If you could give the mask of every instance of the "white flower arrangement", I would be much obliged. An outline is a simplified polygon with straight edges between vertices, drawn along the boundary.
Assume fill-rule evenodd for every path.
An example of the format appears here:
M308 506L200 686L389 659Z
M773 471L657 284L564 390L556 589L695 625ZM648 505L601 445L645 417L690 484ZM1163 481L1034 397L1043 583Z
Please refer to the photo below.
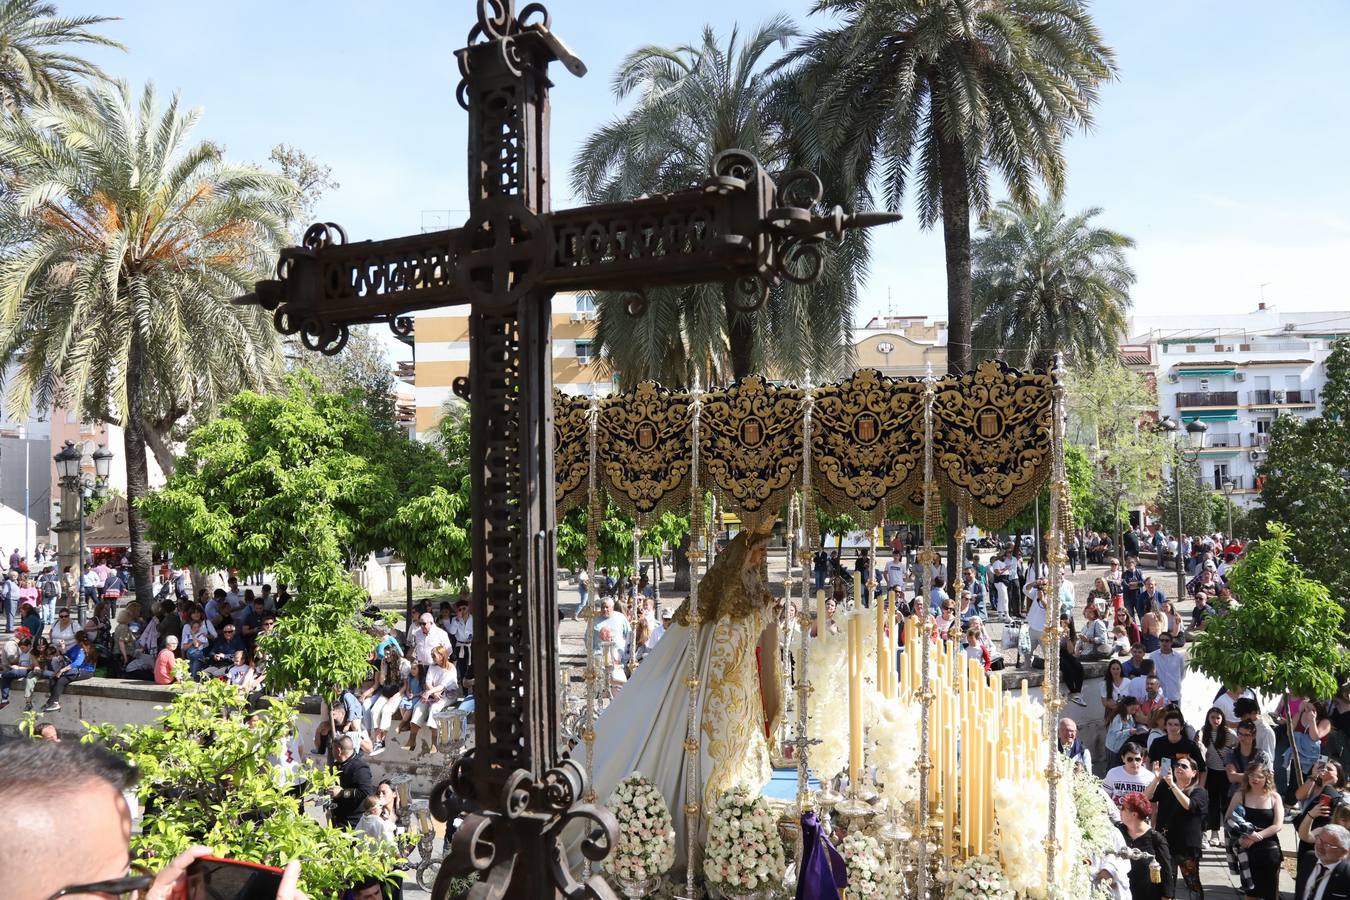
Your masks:
M1015 900L1016 896L1009 881L995 860L987 856L972 856L949 876L946 895L947 900Z
M634 772L619 782L606 803L617 820L619 828L618 843L604 862L604 869L617 878L629 882L640 882L663 875L674 865L676 837L670 812L660 791L642 774Z
M1101 786L1101 781L1090 773L1075 768L1072 777L1072 794L1083 855L1096 856L1113 845L1113 837L1116 832L1110 812L1109 801Z
M849 898L879 898L892 896L887 889L891 881L890 871L885 852L876 839L868 835L855 832L845 837L838 849L847 866L848 892Z
M847 665L847 635L842 632L838 634L825 633L810 644L809 676L813 689L808 699L808 727L810 736L821 741L810 749L810 768L823 781L841 773L847 764L849 749L848 703L839 701L848 694Z
M738 785L724 793L719 799L711 815L703 863L705 879L726 894L745 893L777 889L781 886L786 867L785 851L779 834L776 819L765 800L756 792L743 785Z
M918 783L917 762L919 755L921 709L918 703L896 697L879 701L877 723L871 730L874 740L873 760L881 792L892 804L903 805L916 799Z

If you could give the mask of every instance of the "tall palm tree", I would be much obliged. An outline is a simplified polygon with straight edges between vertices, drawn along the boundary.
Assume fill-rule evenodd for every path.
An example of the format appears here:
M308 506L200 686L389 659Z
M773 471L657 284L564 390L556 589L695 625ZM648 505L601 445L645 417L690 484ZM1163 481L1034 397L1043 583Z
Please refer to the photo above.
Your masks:
M58 17L55 4L36 0L0 0L0 108L11 117L21 109L38 104L76 104L83 99L80 84L81 79L105 80L106 76L98 66L68 51L66 45L81 44L125 49L120 43L89 30L91 26L117 20L113 17L92 16Z
M999 175L1016 203L1029 206L1035 200L1038 177L1058 197L1064 182L1063 140L1073 129L1089 125L1099 84L1115 74L1114 52L1104 44L1082 0L817 0L811 12L837 16L839 23L813 34L782 61L797 113L789 125L809 164L837 167L846 184L875 185L888 209L898 210L913 181L921 226L943 225L948 287L949 371L958 372L971 368L971 213L989 209L991 172Z
M629 53L612 79L616 101L636 97L632 109L594 132L577 153L573 167L573 189L590 202L606 202L687 188L707 177L712 160L723 150L739 148L752 152L769 172L789 168L790 159L779 121L771 105L774 92L766 58L775 46L785 46L798 32L789 17L777 16L742 38L737 28L723 47L711 27L704 27L701 43L672 47L646 46ZM598 296L597 350L627 385L648 378L685 385L696 375L705 385L724 382L767 368L784 377L799 377L806 369L828 376L852 356L849 328L856 293L855 278L865 259L866 243L859 230L853 230L839 249L829 254L821 280L812 286L776 285L760 313L740 313L722 285L652 289L645 314L634 318L625 311L626 297L606 294Z
M972 369L971 213L989 209L991 172L1000 176L1015 203L1031 205L1040 179L1056 197L1062 193L1065 171L1062 142L1073 129L1089 126L1100 83L1115 74L1114 52L1105 45L1082 0L816 0L811 13L834 16L838 22L811 35L782 60L784 105L795 146L808 165L833 167L842 183L864 193L875 186L888 210L898 210L913 180L921 227L942 221L947 278L948 368L954 374ZM954 580L958 561L954 506L948 503L948 578Z
M123 427L129 498L135 502L148 493L148 443L166 474L173 469L173 429L190 417L208 417L215 405L245 388L265 389L275 385L279 372L278 344L267 314L257 307L231 305L230 299L248 291L286 236L284 222L296 197L294 185L282 176L224 163L220 148L210 143L187 144L198 113L181 109L176 96L162 110L150 85L136 102L124 83L91 90L77 107L48 106L0 127L0 158L8 168L9 190L0 224L22 231L22 241L0 260L0 359L12 360L3 400L13 415L61 404L83 416ZM150 554L141 516L132 502L129 519L138 597L149 600Z
M973 289L975 306L974 345L977 355L1000 356L1016 366L1048 368L1056 351L1064 352L1067 363L1075 367L1114 357L1119 339L1125 332L1130 301L1129 291L1136 277L1125 256L1135 243L1126 235L1090 224L1102 211L1094 207L1069 217L1057 201L1038 204L1026 210L1004 200L985 219L981 233L973 243Z

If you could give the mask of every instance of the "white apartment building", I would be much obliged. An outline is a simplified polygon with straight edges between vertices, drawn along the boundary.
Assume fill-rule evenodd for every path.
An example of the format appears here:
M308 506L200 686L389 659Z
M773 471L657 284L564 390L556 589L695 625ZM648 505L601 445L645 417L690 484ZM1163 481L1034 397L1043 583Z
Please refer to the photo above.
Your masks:
M1130 345L1148 345L1156 370L1160 417L1169 416L1183 424L1199 419L1208 425L1206 445L1199 459L1202 482L1215 491L1223 492L1227 483L1231 483L1233 502L1250 507L1260 491L1256 471L1264 457L1272 425L1279 415L1307 417L1321 414L1321 392L1326 380L1325 362L1333 340L1350 335L1350 312L1317 312L1285 313L1263 303L1252 313L1132 317Z

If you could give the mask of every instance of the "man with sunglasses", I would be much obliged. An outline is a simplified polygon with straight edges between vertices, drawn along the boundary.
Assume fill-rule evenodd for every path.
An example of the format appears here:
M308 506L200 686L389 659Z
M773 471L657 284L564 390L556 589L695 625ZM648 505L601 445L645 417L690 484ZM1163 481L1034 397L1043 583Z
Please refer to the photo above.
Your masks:
M156 875L145 874L133 867L128 848L132 817L122 792L134 783L134 773L124 761L105 750L88 745L42 741L14 741L0 747L0 809L6 810L5 840L0 841L0 872L5 872L5 900L49 900L96 897L106 900L166 900L186 894L188 866L199 857L210 855L208 847L193 847L174 859ZM292 862L284 872L276 900L306 900L297 887L299 863ZM44 847L42 865L33 864L32 855L34 847Z
M1138 743L1128 742L1121 747L1122 764L1114 767L1108 771L1102 785L1118 808L1122 805L1125 798L1131 794L1145 792L1156 776L1149 768L1143 765L1144 751Z

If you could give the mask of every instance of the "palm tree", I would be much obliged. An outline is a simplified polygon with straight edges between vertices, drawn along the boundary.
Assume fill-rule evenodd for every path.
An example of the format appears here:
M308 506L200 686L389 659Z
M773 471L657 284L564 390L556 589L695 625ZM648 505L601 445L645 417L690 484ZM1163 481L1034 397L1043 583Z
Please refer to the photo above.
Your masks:
M591 134L576 156L573 167L573 189L589 202L606 202L687 188L707 177L712 160L722 151L738 147L753 153L769 172L788 168L790 161L780 125L771 106L774 90L764 59L775 46L785 46L798 33L790 18L778 15L742 39L736 28L723 48L711 27L704 27L701 43L674 47L646 46L633 51L621 64L612 81L616 101L637 97L631 110ZM765 368L785 377L799 377L806 369L828 376L852 356L849 326L856 295L855 276L865 258L866 239L854 229L841 248L828 256L824 273L816 284L804 287L788 284L775 287L758 316L738 311L722 285L651 289L644 316L627 315L624 295L598 295L597 350L627 385L650 377L674 385L690 383L696 375L704 385L723 383Z
M148 494L147 442L167 475L172 469L174 428L190 418L207 418L217 404L245 388L266 389L278 383L279 355L269 316L257 307L231 305L230 299L248 291L287 236L284 223L296 196L294 185L282 176L224 163L219 146L186 142L199 114L181 109L176 97L162 110L150 85L135 103L125 83L91 90L78 107L45 106L0 128L0 157L11 170L3 226L21 231L23 240L0 260L0 359L12 360L3 400L13 415L58 405L123 428L130 507L131 556L140 600L150 600L150 549L135 501Z
M11 117L24 108L39 104L77 104L84 98L79 83L81 79L105 80L106 76L98 66L67 51L63 45L80 44L126 49L118 42L90 31L88 27L117 20L110 16L57 17L55 4L33 0L0 0L0 107Z
M839 23L812 34L779 63L785 77L781 95L794 145L808 166L833 168L841 184L865 194L875 185L888 209L898 212L911 181L917 183L916 203L922 228L942 221L947 274L948 368L954 374L972 369L971 211L982 213L990 207L990 173L1000 176L1015 203L1031 205L1039 178L1057 198L1064 185L1063 139L1074 129L1089 126L1100 83L1115 74L1114 53L1103 42L1082 0L816 0L811 13L835 16ZM957 562L956 527L948 527L948 577L954 580ZM947 520L954 525L957 511L948 503Z
M1057 351L1064 353L1067 364L1075 367L1114 357L1120 336L1125 332L1134 274L1126 259L1126 251L1135 245L1131 238L1090 223L1102 210L1093 207L1069 217L1058 202L1039 203L1026 211L1004 200L985 219L981 233L973 243L973 289L975 305L974 346L978 355L998 355L1017 366L1049 368Z
M921 226L930 227L942 219L948 284L949 372L971 369L970 333L972 314L970 217L989 208L990 173L998 173L1015 202L1028 207L1034 202L1038 177L1058 197L1064 182L1063 140L1075 128L1089 126L1099 83L1115 74L1114 52L1104 44L1082 0L817 0L811 12L836 16L840 23L811 35L781 62L796 112L789 125L809 164L836 167L846 184L877 186L888 209L898 210L913 181Z

